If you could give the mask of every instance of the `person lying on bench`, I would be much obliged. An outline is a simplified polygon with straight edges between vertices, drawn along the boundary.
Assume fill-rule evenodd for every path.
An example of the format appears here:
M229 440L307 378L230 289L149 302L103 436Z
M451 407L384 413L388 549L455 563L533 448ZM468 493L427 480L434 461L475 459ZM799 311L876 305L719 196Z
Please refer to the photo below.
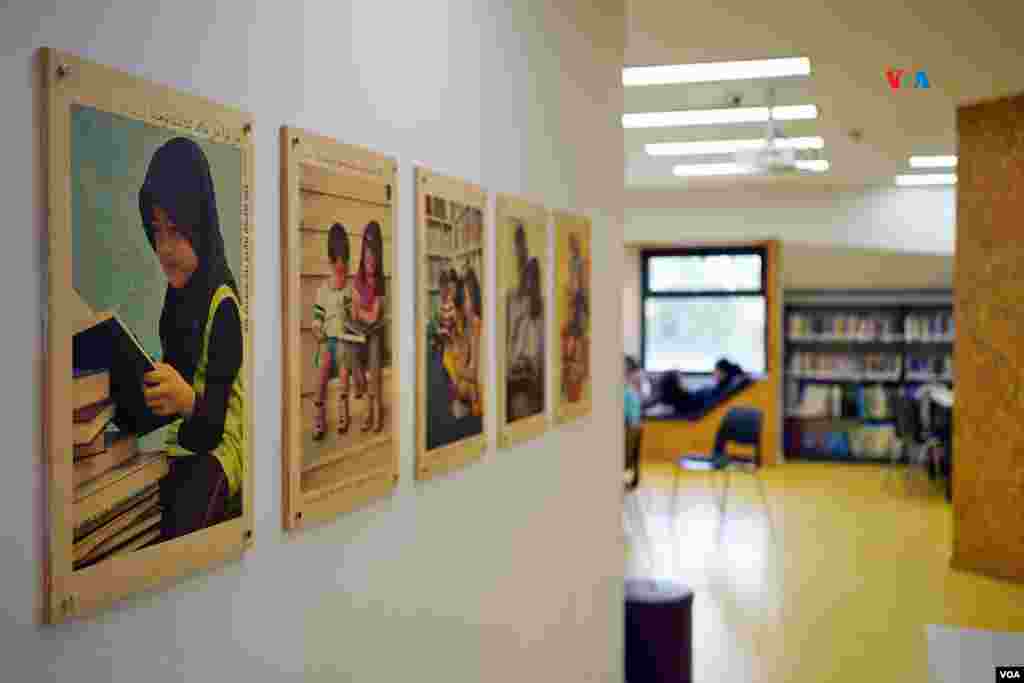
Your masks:
M703 413L716 405L735 388L738 381L744 378L745 374L741 367L725 358L720 358L716 363L713 374L715 382L710 386L688 391L683 385L679 371L668 371L663 374L660 381L660 402L670 406L676 415L687 415Z

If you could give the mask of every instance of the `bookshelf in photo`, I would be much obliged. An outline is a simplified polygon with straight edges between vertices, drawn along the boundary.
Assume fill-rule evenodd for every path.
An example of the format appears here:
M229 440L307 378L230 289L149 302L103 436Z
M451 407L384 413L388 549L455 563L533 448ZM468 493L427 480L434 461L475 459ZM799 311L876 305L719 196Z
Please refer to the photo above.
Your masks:
M848 461L888 459L900 445L895 433L894 396L913 394L921 385L935 383L953 386L953 348L955 333L951 292L944 290L914 291L787 291L785 309L786 340L784 354L786 380L784 393L786 452L791 457Z
M454 270L459 275L471 268L478 273L483 273L483 215L480 208L432 195L423 195L426 223L426 253L428 261L428 290L430 297L430 314L434 315L440 307L442 274Z

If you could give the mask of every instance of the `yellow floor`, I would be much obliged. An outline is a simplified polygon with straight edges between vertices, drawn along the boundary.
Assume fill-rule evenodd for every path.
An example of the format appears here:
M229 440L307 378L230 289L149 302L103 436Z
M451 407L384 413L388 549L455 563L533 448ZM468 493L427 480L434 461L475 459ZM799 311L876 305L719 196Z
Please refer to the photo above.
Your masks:
M1001 631L1024 631L1024 586L948 569L953 517L940 489L923 474L912 480L909 493L902 472L888 480L884 466L825 463L792 463L762 470L771 512L770 526L751 477L734 473L723 527L705 473L683 473L676 511L673 507L671 465L644 464L642 487L626 500L625 521L629 542L629 573L674 578L694 589L694 681L844 682L929 681L925 625L934 623Z

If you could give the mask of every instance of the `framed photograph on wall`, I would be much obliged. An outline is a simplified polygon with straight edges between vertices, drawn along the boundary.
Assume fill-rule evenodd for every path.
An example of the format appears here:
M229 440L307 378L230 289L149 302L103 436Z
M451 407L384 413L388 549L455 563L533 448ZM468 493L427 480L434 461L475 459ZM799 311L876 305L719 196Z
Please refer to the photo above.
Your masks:
M399 433L396 396L400 385L396 349L397 322L393 317L398 289L395 267L396 183L397 164L394 159L302 130L286 127L281 130L282 160L282 221L284 332L284 511L286 528L293 529L324 520L389 494L398 482Z
M548 384L546 346L548 299L547 285L549 212L545 208L517 197L499 194L496 199L497 283L498 300L497 327L499 446L506 447L536 437L547 429L546 397Z
M252 119L247 114L46 48L41 54L46 100L45 151L48 179L48 296L44 442L49 474L45 620L51 623L93 614L121 597L240 556L252 537L252 377L250 325L253 173Z
M486 398L488 381L486 323L491 311L485 296L486 271L491 262L484 226L485 192L476 185L421 168L416 168L417 272L417 452L416 479L424 480L439 476L479 459L486 448Z
M553 211L555 233L555 329L559 343L551 345L551 364L555 390L554 396L556 420L563 424L590 413L592 384L590 368L591 340L591 222L587 217L562 211Z

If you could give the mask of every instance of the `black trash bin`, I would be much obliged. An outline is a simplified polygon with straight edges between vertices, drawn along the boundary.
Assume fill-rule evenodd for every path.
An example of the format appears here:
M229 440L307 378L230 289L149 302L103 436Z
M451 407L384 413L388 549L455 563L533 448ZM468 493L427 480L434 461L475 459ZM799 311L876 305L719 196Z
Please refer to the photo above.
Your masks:
M692 617L693 593L687 586L668 581L644 579L627 579L625 585L625 677L627 683L690 683L692 679Z

